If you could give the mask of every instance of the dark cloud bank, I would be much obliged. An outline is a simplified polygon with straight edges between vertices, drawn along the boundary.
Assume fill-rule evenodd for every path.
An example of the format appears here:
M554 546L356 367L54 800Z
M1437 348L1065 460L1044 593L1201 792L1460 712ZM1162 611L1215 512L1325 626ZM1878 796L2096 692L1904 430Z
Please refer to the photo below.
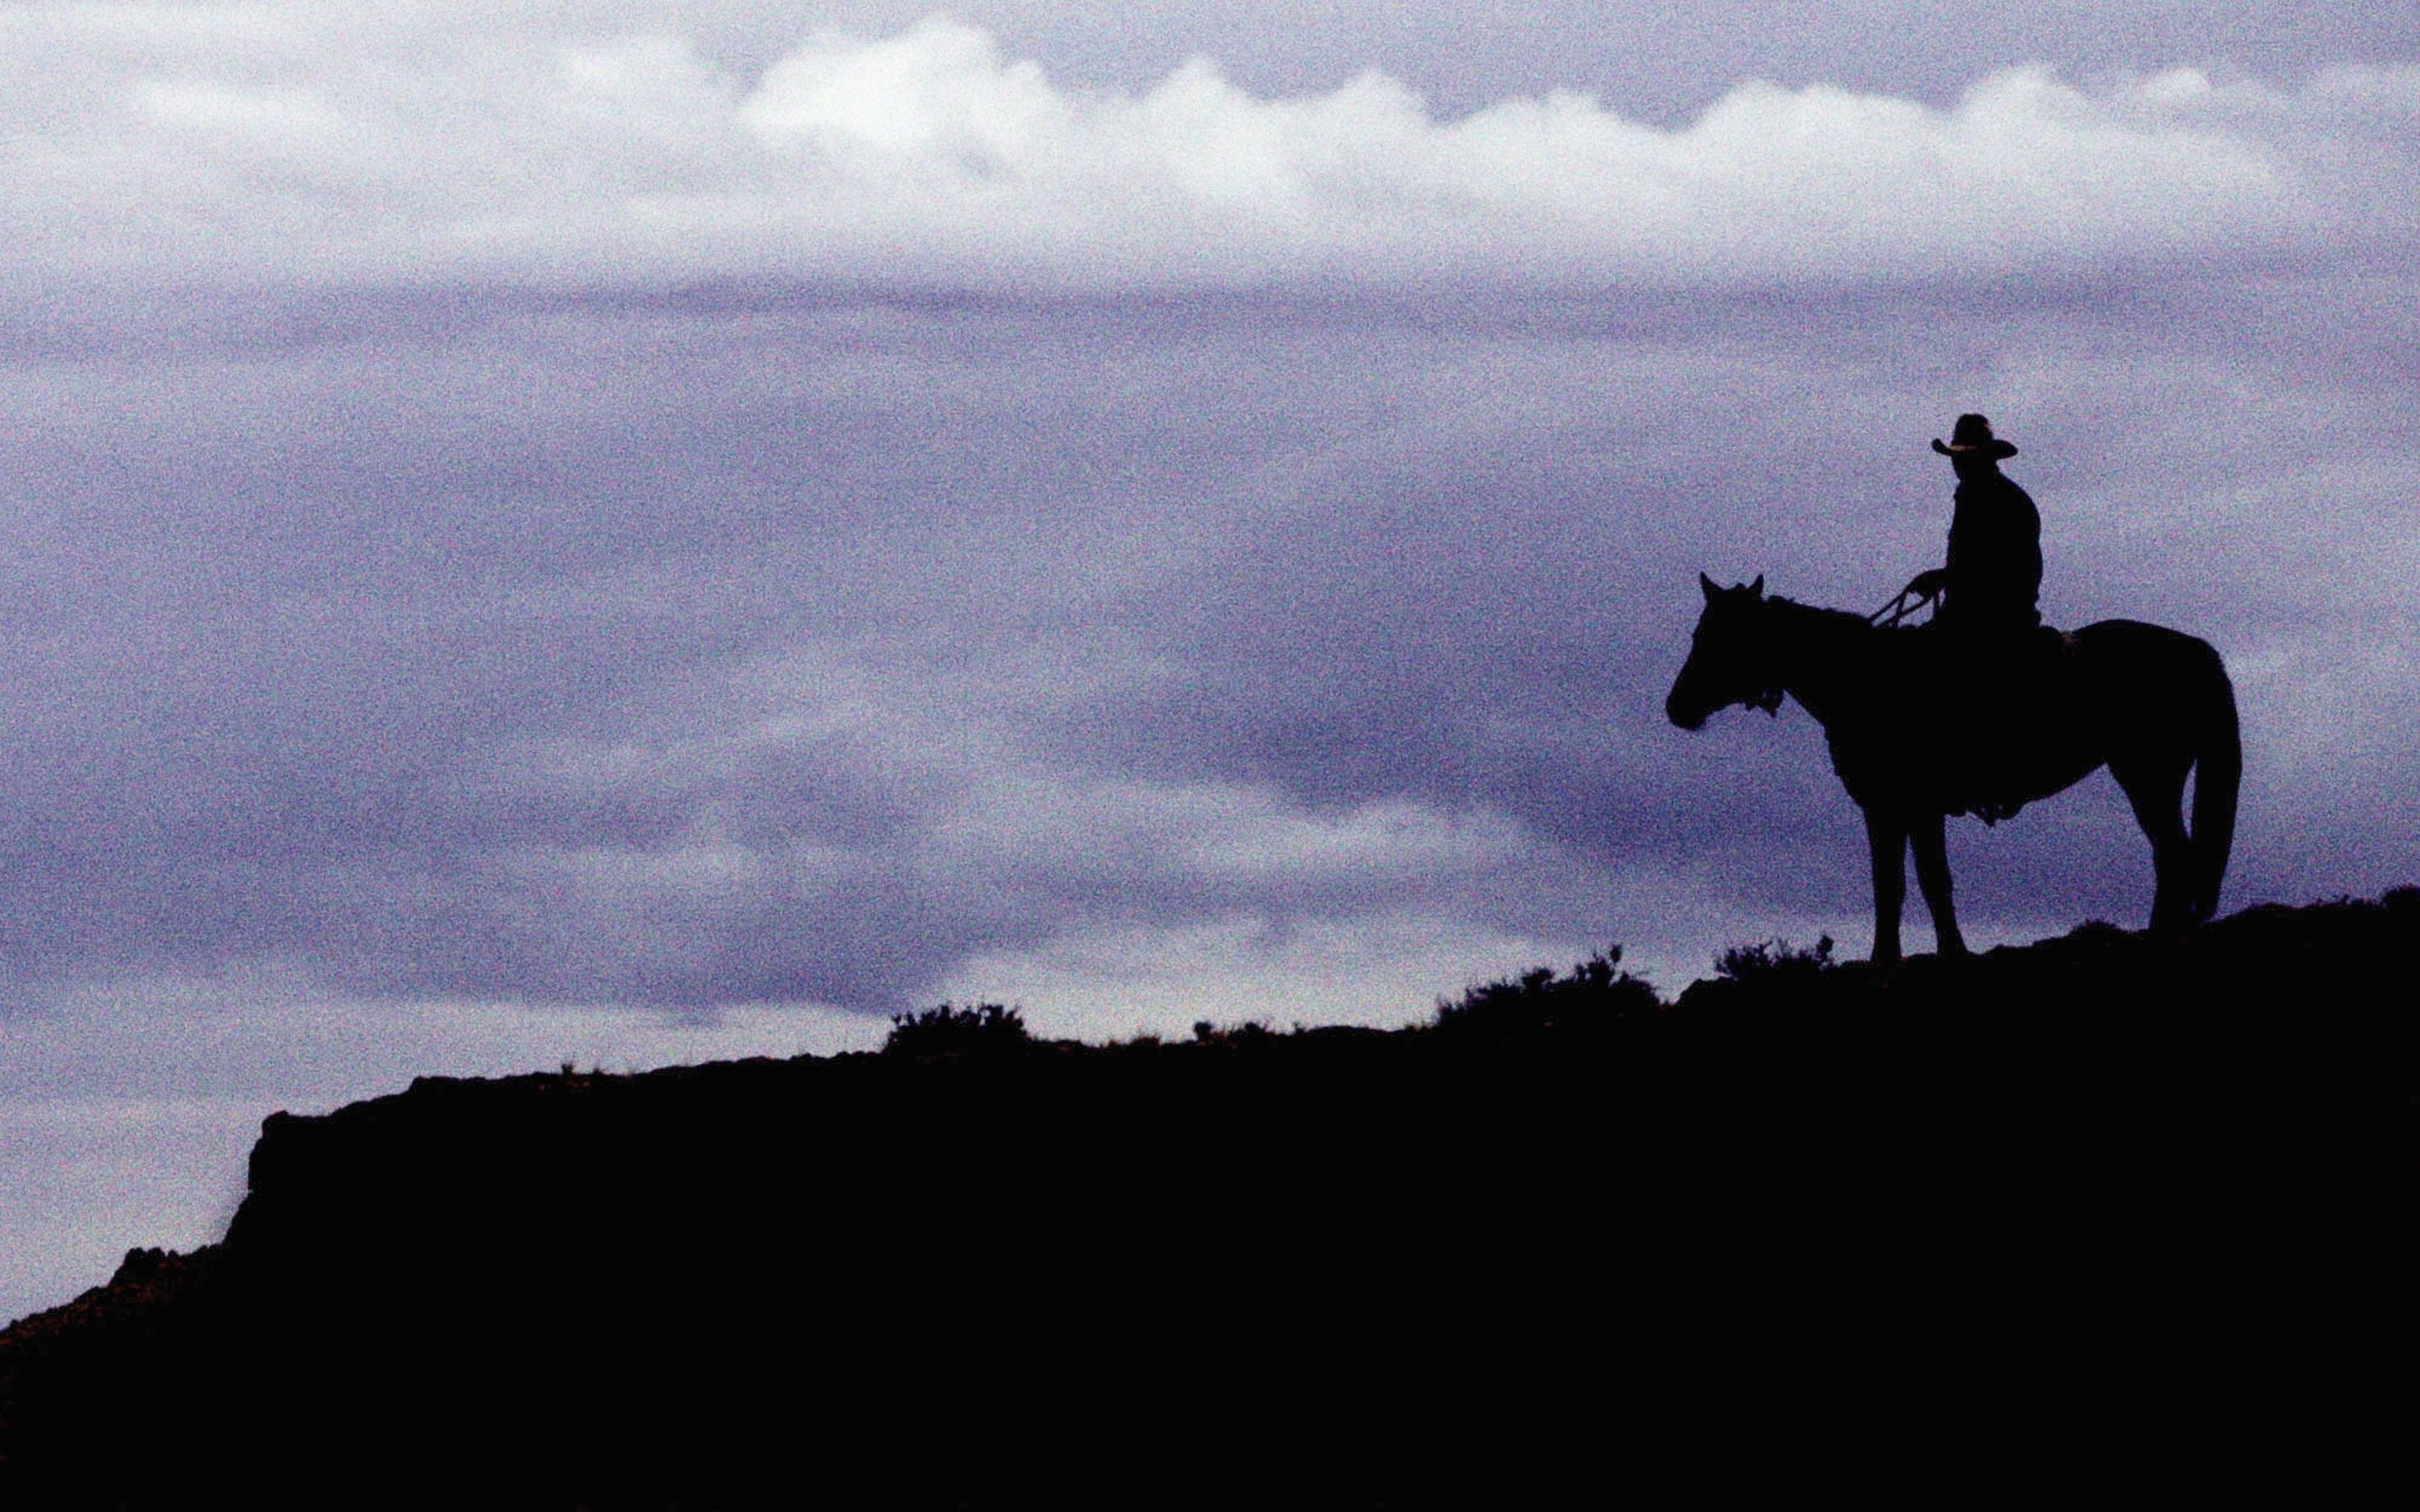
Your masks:
M2015 470L2045 504L2053 618L2157 617L2211 636L2237 666L2254 758L2235 898L2371 888L2404 866L2412 631L2395 584L2413 548L2389 426L2409 395L2364 277L2196 289L2230 320L2180 329L2170 309L2075 311L1999 288L1987 311L1899 290L1786 302L1599 301L1274 317L1249 301L1115 308L954 307L489 309L435 343L371 333L269 354L176 353L34 366L47 402L21 408L20 551L6 766L9 963L19 983L286 957L344 993L696 1004L801 999L889 1010L933 990L956 962L1085 928L1417 910L1536 940L1672 936L1708 892L1853 933L1862 923L1854 830L1804 717L1683 738L1656 717L1703 569L1862 607L1937 553L1947 480L1921 445L1959 406L1988 405L2027 449ZM2138 913L2145 868L2111 793L2095 789L1961 841L1961 875L1979 918Z

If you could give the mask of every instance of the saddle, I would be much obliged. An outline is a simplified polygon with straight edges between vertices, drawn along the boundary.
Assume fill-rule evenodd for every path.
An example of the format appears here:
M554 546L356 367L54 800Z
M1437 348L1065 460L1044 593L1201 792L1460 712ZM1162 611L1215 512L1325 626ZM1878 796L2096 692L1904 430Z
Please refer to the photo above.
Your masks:
M1981 631L1932 624L1906 632L1916 653L1916 671L1934 693L1928 702L1937 720L1938 777L1946 812L1971 812L1990 825L2010 817L2040 794L2028 789L2040 771L2057 708L2065 703L2081 646L2072 635L2045 625Z

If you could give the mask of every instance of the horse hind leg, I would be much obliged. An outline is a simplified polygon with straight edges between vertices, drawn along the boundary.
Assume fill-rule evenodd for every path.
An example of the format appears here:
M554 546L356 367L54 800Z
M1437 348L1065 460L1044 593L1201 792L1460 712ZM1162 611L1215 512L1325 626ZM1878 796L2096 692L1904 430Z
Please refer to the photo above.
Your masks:
M2191 841L2196 856L2194 910L2196 919L2206 920L2215 916L2232 841L2242 766L2240 728L2231 687L2221 667L2216 669L2206 702L2194 763L2194 795Z
M2186 762L2113 763L2111 767L2151 846L2156 887L2149 927L2155 932L2174 932L2194 923L2201 887L2197 874L2197 856L2188 839L2183 821L2183 794L2189 765Z

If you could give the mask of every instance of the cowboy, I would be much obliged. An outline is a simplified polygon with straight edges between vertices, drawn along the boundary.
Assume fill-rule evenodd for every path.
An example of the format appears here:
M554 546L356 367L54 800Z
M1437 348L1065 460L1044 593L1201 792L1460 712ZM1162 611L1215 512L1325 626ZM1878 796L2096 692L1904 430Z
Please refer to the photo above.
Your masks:
M1905 595L1938 600L1931 622L1933 641L1946 656L1943 715L1951 744L1962 749L1976 785L1966 807L1991 825L2016 813L2024 802L1998 764L2023 745L2045 669L2026 647L2040 620L2037 597L2042 573L2039 513L2028 494L2000 472L1999 462L2017 454L2017 447L1995 437L1985 416L1970 412L1957 418L1948 442L1934 438L1932 448L1950 460L1958 480L1944 566L1924 571L1909 583Z
M1945 629L1982 635L2028 630L2039 625L2038 594L2042 571L2039 513L2028 494L2000 472L1999 461L2017 455L2017 447L1995 437L1985 416L1969 412L1957 418L1948 443L1934 438L1932 449L1950 459L1958 479L1945 565L1920 574L1908 584L1907 594L1921 599L1939 598L1933 622Z

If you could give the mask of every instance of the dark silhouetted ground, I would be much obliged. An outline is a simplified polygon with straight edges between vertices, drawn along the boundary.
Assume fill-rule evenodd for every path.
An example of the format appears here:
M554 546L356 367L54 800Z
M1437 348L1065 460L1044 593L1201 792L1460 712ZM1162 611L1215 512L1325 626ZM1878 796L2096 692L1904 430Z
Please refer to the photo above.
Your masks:
M375 1504L643 1506L939 1504L1590 1504L1674 1481L1709 1497L1747 1476L1936 1495L2064 1484L2046 1467L2087 1448L2195 1466L2254 1488L2288 1408L2337 1436L2288 1483L2306 1493L2347 1463L2391 1399L2334 1395L2333 1358L2397 1337L2371 1283L2407 1254L2414 1174L2412 990L2420 891L2375 902L2249 910L2172 943L2101 927L1962 964L1921 957L1888 974L1785 951L1743 951L1668 1007L1606 960L1473 991L1424 1030L1207 1031L1191 1043L1087 1046L1027 1041L995 1014L925 1015L890 1055L721 1064L638 1074L435 1080L322 1117L268 1119L226 1240L190 1257L137 1251L108 1286L0 1334L0 1500L11 1504Z

